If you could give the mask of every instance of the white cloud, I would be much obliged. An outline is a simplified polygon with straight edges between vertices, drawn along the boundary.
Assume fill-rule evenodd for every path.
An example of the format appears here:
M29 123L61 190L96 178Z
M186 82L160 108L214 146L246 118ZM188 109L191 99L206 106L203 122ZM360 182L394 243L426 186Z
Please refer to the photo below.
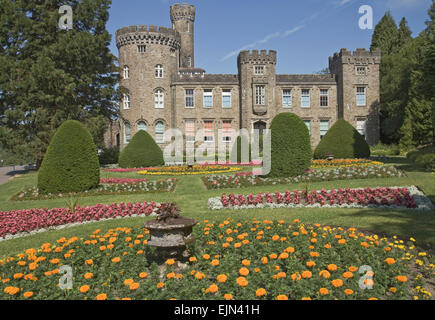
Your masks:
M352 0L340 0L335 2L336 4L336 6L340 7L350 2Z

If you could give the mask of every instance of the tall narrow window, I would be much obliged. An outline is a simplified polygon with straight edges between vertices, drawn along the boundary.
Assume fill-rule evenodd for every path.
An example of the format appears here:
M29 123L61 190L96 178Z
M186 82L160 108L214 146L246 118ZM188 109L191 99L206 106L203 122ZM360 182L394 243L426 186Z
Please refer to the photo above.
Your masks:
M329 103L329 98L328 89L320 89L320 106L325 107L327 107Z
M158 121L155 126L155 137L156 143L163 143L164 141L164 126L163 122L159 121Z
M256 105L264 105L265 103L265 86L256 86L255 90L256 90L255 95L256 101L255 99Z
M141 121L139 122L138 123L138 131L147 131L147 126L145 122Z
M204 141L207 142L213 142L214 140L213 121L209 120L205 120L207 121L204 121Z
M292 105L292 98L291 91L290 89L287 89L283 90L282 100L282 104L284 108L290 108Z
M157 64L159 65L156 65L155 70L155 77L158 78L163 78L163 66L161 64Z
M164 108L164 93L161 89L157 89L154 94L155 108Z
M145 53L146 51L146 45L139 45L137 46L138 48L138 52L141 53Z
M192 89L186 89L185 92L185 104L186 108L193 108L194 106L194 90Z
M320 138L322 139L325 134L326 136L326 134L329 129L329 120L320 120Z
M224 120L223 123L222 127L223 131L222 136L223 142L228 143L230 143L232 139L231 132L232 134L231 120Z
M254 74L257 75L263 75L264 73L264 71L265 67L263 66L254 66Z
M129 77L129 68L126 64L126 66L124 66L124 73L123 77L124 79L128 79Z
M128 94L123 94L123 106L124 110L126 110L130 109L130 95Z
M366 119L362 118L358 119L357 120L357 130L365 139L366 133Z
M364 87L357 87L356 100L357 106L366 106L366 88Z
M186 32L190 32L190 24L188 20L186 23Z
M308 108L310 107L310 90L308 89L302 89L301 92L301 107Z
M212 89L206 89L205 88L203 97L204 101L204 107L208 108L212 108L213 106L213 93Z
M193 120L186 120L185 123L185 130L186 142L194 142L195 140L195 121Z
M311 120L303 120L305 124L306 125L310 136L311 136Z
M225 108L231 108L231 89L224 89L222 92L222 107Z
M126 122L125 124L124 122L124 141L126 144L129 143L131 136L131 131L130 124Z
M192 67L192 61L191 56L188 56L187 63L188 67Z

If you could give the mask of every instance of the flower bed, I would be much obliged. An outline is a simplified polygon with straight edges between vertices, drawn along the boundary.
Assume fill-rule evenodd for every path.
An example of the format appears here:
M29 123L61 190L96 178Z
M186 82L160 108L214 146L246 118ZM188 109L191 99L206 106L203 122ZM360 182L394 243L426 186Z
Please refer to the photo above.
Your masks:
M76 206L73 212L70 208L37 209L17 210L4 212L0 210L0 238L10 239L38 232L42 232L53 228L69 226L89 222L118 218L136 216L148 216L153 214L157 205L154 201L150 203L146 202L141 203L125 203L105 205L99 204L93 206L85 207Z
M232 209L269 208L322 207L347 207L358 208L371 207L421 209L428 210L432 209L431 201L421 192L414 186L408 187L388 187L368 188L327 190L323 189L319 191L314 190L309 192L305 190L301 191L296 190L292 192L288 191L284 193L277 192L273 193L263 193L244 195L224 194L220 197L216 197L208 199L208 205L211 210Z
M296 220L292 223L265 220L235 221L228 219L222 221L205 221L198 224L193 231L196 239L195 252L191 251L186 268L179 268L174 260L168 259L164 269L153 263L153 249L146 245L150 235L142 227L132 228L115 228L108 231L96 230L86 238L60 238L56 242L29 249L21 254L0 261L0 300L31 299L62 299L83 300L148 299L215 300L234 299L238 300L279 299L430 299L429 292L423 287L434 271L433 257L417 248L412 240L398 244L398 240L365 235L354 229L332 228L319 225L305 225ZM64 265L74 266L74 277L71 290L61 290L56 286L61 276L59 268ZM415 271L411 271L411 265L415 265Z
M226 173L234 172L242 170L238 167L224 166L220 165L193 165L192 167L186 166L172 166L157 168L149 168L145 170L138 171L139 174L152 175L194 175L203 174Z
M126 184L142 182L149 181L146 179L140 179L122 178L101 178L100 180L100 184Z
M312 160L312 163L311 168L314 169L322 168L341 167L366 166L381 165L383 165L383 163L378 161L375 161L367 159L337 159L327 160L323 159L321 160Z
M207 189L239 188L255 186L298 183L305 182L313 182L339 180L356 179L381 178L400 177L405 176L403 172L397 169L393 166L367 166L361 167L354 166L350 167L341 167L332 169L318 170L310 170L306 173L297 177L281 178L265 178L257 176L253 176L248 173L240 173L244 176L230 175L211 175L203 176L202 179Z
M67 198L73 196L80 197L106 195L147 193L154 192L170 192L175 190L177 181L174 177L170 179L168 179L153 181L144 181L132 183L121 183L101 184L98 188L82 192L75 192L56 194L40 194L37 187L30 187L13 196L11 200L15 201L34 200L52 199L61 198Z

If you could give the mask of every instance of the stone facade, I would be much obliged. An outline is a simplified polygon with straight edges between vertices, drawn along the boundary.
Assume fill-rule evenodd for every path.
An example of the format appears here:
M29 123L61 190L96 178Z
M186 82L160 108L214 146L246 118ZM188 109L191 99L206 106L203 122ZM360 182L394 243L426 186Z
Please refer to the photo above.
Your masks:
M218 130L230 125L232 129L268 128L273 118L281 112L293 112L302 118L309 127L313 148L317 145L324 134L338 118L344 118L364 134L369 144L376 144L379 139L379 67L381 55L379 51L370 52L360 48L353 52L343 49L329 58L329 74L310 74L306 75L276 74L277 51L240 51L237 61L238 74L206 74L204 70L194 66L194 32L195 6L176 4L170 7L171 28L151 26L131 26L117 30L116 37L122 78L120 85L128 92L121 103L121 118L118 126L112 125L115 130L107 135L120 134L120 139L110 138L105 141L118 142L122 148L139 129L147 130L163 148L161 129L179 128L186 137L188 129L195 132L206 127L218 136Z

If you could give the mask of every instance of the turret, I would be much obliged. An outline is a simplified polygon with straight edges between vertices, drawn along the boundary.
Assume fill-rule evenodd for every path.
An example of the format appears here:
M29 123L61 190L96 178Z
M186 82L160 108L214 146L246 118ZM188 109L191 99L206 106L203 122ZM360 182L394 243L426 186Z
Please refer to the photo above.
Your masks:
M181 47L179 57L179 68L194 68L194 32L195 10L194 6L183 3L180 7L180 4L175 4L170 7L170 16L172 23L174 29L180 33L181 39Z

